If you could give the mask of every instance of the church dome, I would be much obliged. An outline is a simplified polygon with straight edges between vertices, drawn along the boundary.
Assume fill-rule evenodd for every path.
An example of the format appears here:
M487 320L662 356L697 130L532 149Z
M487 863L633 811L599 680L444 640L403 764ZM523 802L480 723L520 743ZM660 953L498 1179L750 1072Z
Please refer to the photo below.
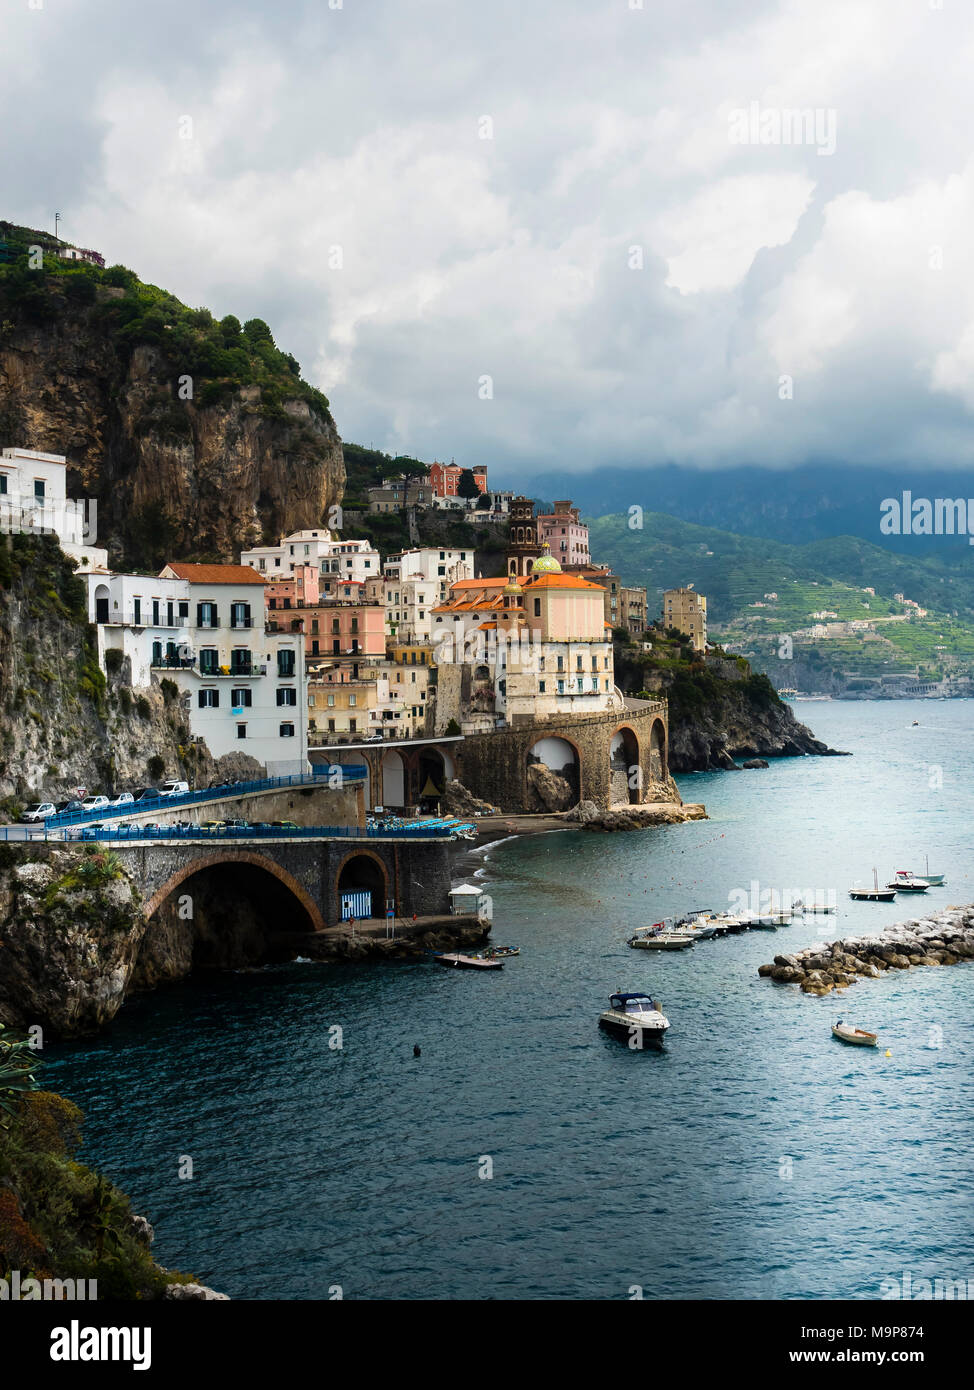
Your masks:
M561 573L561 566L558 560L550 554L550 549L547 543L544 544L541 556L532 561L531 570L531 576Z
M510 596L519 596L523 594L523 590L519 582L515 573L512 573L503 591L504 594Z

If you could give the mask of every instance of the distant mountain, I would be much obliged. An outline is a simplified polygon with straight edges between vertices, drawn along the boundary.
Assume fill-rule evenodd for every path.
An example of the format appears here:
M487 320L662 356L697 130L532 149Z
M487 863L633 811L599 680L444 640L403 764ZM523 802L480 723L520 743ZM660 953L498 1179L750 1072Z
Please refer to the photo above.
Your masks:
M813 464L779 472L747 465L713 472L672 466L652 468L594 468L587 474L536 475L524 485L527 493L547 498L568 497L589 515L626 514L634 504L648 511L666 513L695 524L791 544L854 535L890 551L912 555L969 553L967 537L886 537L879 532L880 502L909 490L915 497L941 498L974 497L974 481L970 472L906 468L884 469L842 464Z

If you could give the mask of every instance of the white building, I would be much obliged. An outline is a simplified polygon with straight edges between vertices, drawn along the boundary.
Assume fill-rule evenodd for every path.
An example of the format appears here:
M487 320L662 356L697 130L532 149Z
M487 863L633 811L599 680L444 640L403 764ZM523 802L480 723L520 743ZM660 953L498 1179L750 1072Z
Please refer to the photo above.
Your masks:
M297 532L282 538L277 547L259 547L241 552L241 565L254 567L266 579L290 578L295 565L312 564L318 567L323 581L341 579L363 582L381 575L381 559L368 540L340 540L325 528ZM327 598L329 589L326 581L321 587Z
M86 574L89 622L97 625L98 658L100 666L107 672L106 652L117 649L131 662L131 682L134 687L146 687L151 684L153 667L178 664L179 655L189 644L190 587L187 580L132 574L113 574L106 570L92 570Z
M66 456L15 448L5 448L0 455L0 531L56 535L61 549L84 569L107 566L107 549L95 547L97 507L94 501L68 499L66 492Z
M250 755L264 764L270 777L307 771L308 702L303 633L265 631L264 578L251 567L232 565L200 565L174 561L162 569L160 579L186 581L188 588L187 642L172 665L164 656L157 674L170 676L183 691L193 734L203 738L214 758L235 751Z

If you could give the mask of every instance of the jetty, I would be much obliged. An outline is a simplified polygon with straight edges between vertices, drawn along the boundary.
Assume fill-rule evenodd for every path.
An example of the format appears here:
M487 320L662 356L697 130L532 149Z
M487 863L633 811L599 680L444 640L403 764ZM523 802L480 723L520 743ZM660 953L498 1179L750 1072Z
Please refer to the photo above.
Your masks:
M758 974L777 983L798 985L803 993L820 996L842 990L862 979L877 979L886 972L920 966L949 966L974 958L974 904L948 908L936 913L890 925L880 932L814 946L792 954L775 955L773 963L759 965Z

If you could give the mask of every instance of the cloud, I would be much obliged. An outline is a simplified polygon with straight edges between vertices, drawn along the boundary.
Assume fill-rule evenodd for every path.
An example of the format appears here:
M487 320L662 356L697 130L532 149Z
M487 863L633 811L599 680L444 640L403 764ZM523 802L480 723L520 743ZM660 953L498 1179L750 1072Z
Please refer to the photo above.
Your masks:
M974 23L963 5L936 10L912 1L689 0L677 8L568 0L482 5L451 0L345 0L340 9L303 0L277 10L252 0L149 7L64 0L56 7L10 12L0 70L8 132L0 157L5 217L48 226L57 206L68 235L216 313L263 317L331 400L342 435L390 449L486 464L513 483L527 471L673 462L715 467L740 461L784 465L817 458L964 464L974 401L974 294L964 270L974 231L974 194L965 123ZM742 143L731 138L731 113L755 104L763 111L800 110L834 117L835 153L823 156L812 142Z

